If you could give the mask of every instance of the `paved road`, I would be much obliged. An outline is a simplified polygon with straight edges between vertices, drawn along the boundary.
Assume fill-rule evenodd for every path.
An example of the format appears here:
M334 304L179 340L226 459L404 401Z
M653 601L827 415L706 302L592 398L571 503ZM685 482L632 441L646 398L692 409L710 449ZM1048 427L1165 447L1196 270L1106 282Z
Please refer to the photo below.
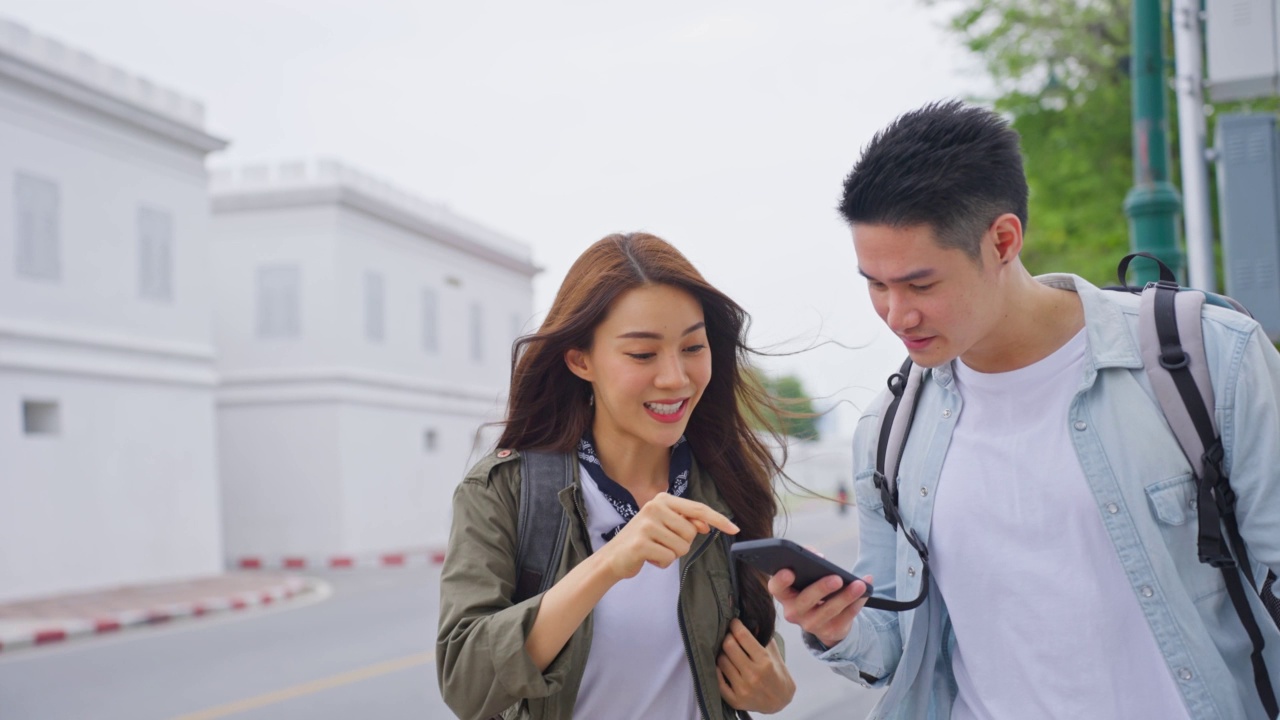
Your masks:
M439 568L426 567L336 571L319 574L333 588L329 595L271 609L131 630L124 633L23 650L0 656L0 717L4 720L334 720L444 720L452 717L438 693L432 652L438 608ZM784 720L832 720L864 717L877 695L831 673L806 654L795 628L783 624L790 664L799 688L795 703L774 717ZM828 506L795 512L786 535L821 548L833 561L848 565L857 552L853 520L839 519Z

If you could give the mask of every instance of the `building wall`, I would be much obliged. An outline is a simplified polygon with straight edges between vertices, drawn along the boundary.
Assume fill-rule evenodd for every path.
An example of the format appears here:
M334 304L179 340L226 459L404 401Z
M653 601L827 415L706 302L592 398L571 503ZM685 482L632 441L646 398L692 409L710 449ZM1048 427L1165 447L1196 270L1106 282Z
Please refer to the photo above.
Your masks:
M452 490L480 450L476 430L501 416L509 370L511 342L532 313L531 277L438 242L420 232L339 201L340 191L311 188L307 204L222 207L214 214L219 370L220 451L225 489L227 550L230 557L255 556L356 554L443 545L447 538ZM259 274L264 267L298 267L298 327L289 337L264 337L255 324L261 312ZM480 306L479 359L474 354L472 305ZM429 320L425 294L433 296L434 318ZM295 448L316 448L316 453L294 452Z
M341 485L340 412L331 405L301 402L278 402L259 395L256 401L239 404L221 404L217 415L226 556L232 559L249 555L282 555L329 554L343 551L343 490Z
M213 420L213 358L208 274L208 216L203 151L0 74L0 499L0 600L208 574L220 570L221 542ZM51 263L33 275L23 253L32 236L25 229L32 179L53 197ZM143 234L154 241L154 217L163 217L162 261L144 268ZM27 412L34 404L53 409L55 431L32 426ZM122 108L121 113L149 117L146 110ZM211 141L201 130L183 131Z

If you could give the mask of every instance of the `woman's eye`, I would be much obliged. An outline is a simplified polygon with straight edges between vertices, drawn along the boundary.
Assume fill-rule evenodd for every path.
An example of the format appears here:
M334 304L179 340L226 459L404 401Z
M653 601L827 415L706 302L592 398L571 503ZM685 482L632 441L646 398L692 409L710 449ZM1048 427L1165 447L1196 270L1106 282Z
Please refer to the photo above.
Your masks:
M699 352L705 349L707 345L701 344L690 346L684 349L685 352L692 354Z
M628 356L634 359L639 360L646 360L651 358L655 356L655 353L627 353Z

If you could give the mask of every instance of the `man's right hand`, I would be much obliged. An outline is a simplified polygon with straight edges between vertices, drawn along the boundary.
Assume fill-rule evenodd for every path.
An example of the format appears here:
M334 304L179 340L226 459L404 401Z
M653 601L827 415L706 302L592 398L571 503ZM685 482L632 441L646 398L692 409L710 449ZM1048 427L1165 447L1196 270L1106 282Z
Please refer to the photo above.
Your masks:
M833 575L820 579L801 591L794 590L791 586L795 578L791 569L781 569L768 582L768 590L782 605L784 618L814 636L825 646L829 648L839 643L848 635L855 617L866 604L867 583L857 580L837 592L843 581L837 576ZM866 581L871 583L874 579L867 575Z

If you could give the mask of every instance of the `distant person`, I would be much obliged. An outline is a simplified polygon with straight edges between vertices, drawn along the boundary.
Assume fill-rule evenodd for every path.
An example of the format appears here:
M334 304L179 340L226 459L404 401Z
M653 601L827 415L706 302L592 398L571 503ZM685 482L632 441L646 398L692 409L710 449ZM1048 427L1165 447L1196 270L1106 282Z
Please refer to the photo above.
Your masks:
M874 582L876 596L909 602L924 592L923 604L900 613L865 607L861 580L823 601L841 582L830 576L797 593L786 570L773 576L769 587L816 656L856 682L886 688L875 718L1259 719L1266 717L1250 656L1251 644L1220 570L1198 560L1198 531L1199 498L1189 465L1154 399L1139 352L1136 295L1102 291L1074 274L1030 275L1021 262L1029 195L1016 133L993 111L945 101L906 113L875 135L845 181L840 211L851 226L858 267L877 312L924 374L899 471L896 497L886 498L875 484L881 401L859 421L853 446L861 553L853 572ZM1280 569L1280 357L1256 322L1239 313L1206 306L1201 323L1240 531L1258 571ZM1262 634L1271 686L1280 686L1280 633L1246 584ZM896 530L885 518L896 507L902 518Z
M840 481L837 485L836 497L837 505L837 514L842 516L847 513L849 501L848 489L844 481Z
M442 576L437 665L442 697L460 718L505 718L729 719L741 711L777 712L789 703L795 688L774 632L775 608L762 576L744 566L730 567L728 551L732 540L771 537L776 505L770 480L781 471L747 420L742 405L767 401L747 378L745 339L748 317L741 307L707 283L680 253L658 237L641 233L609 236L592 245L571 267L539 332L520 339L500 448L476 464L455 491L453 522ZM571 456L575 482L560 497L572 520L554 584L543 593L515 603L517 521L522 485L520 451L547 450Z

